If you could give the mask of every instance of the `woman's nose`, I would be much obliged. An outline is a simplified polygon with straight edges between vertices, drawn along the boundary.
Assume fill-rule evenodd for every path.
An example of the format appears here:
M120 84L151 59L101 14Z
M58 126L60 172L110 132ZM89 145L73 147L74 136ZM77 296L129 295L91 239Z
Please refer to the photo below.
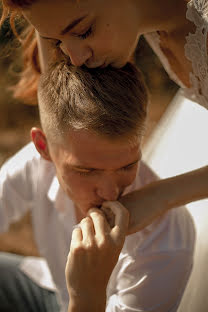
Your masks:
M70 41L64 42L63 40L62 46L63 47L61 47L64 53L69 56L72 64L76 66L81 66L87 62L92 56L92 50L87 46L81 43L81 44L75 41Z

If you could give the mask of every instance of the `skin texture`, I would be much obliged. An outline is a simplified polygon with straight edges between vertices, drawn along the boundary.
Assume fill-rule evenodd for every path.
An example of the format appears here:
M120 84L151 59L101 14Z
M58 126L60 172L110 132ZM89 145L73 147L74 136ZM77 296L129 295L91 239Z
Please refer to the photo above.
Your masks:
M66 266L66 279L70 300L68 311L91 311L105 311L106 299L106 288L113 269L116 264L126 236L129 222L129 214L126 208L120 203L117 200L127 186L131 184L135 179L141 154L139 141L133 145L126 139L122 139L112 140L99 136L91 131L83 130L76 131L70 130L61 143L51 144L47 140L45 135L40 128L32 128L31 132L31 136L36 148L43 158L54 163L60 184L65 192L74 202L77 215L77 221L80 222L79 227L73 230L71 244ZM110 210L114 216L114 221L111 227L103 213L106 209ZM103 205L102 209L94 208L97 204L99 206Z
M158 30L170 32L176 30L176 24L181 30L181 26L185 21L185 13L186 5L185 1L180 0L172 1L157 0L156 4L153 0L144 1L134 0L99 0L73 1L61 0L45 1L37 1L27 9L23 9L23 14L36 29L39 35L39 41L44 38L55 45L59 45L63 52L69 56L73 64L77 66L84 64L89 67L95 67L111 65L115 67L122 67L131 59L138 41L140 35L149 32ZM63 32L66 27L78 19L80 21L71 29ZM52 46L48 46L52 51Z
M23 11L24 15L35 27L41 37L52 38L53 43L59 45L62 50L70 57L71 61L74 65L79 66L84 63L89 67L95 67L111 65L116 67L120 67L124 66L134 52L139 36L137 15L135 11L134 1L127 1L121 0L124 4L123 10L118 10L118 1L111 1L109 11L104 0L98 1L94 0L80 1L56 1L42 1L38 1L27 10ZM64 34L60 34L65 28L75 20L83 18L74 28Z
M141 156L140 145L140 141L134 144L130 144L128 140L111 140L97 135L90 131L84 130L75 131L70 130L63 142L56 144L50 144L41 129L37 128L33 128L31 132L32 139L37 149L45 159L53 162L56 168L56 172L60 185L67 195L72 199L76 206L79 221L86 216L89 209L95 207L100 207L106 201L115 201L119 199L126 187L132 184L136 176ZM44 144L45 148L43 149Z
M105 202L105 207L110 207L115 215L115 226L111 229L105 219L100 210L92 209L89 212L89 217L83 219L80 228L78 228L73 231L70 251L67 262L66 269L66 277L68 290L71 298L68 311L83 311L87 312L98 311L100 312L105 311L106 291L107 284L113 269L117 262L121 249L122 249L128 225L128 211L118 202Z

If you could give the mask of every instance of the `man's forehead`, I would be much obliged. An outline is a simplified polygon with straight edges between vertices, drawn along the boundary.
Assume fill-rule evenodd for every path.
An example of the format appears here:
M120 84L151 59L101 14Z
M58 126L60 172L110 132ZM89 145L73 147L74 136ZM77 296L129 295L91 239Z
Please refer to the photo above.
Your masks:
M105 133L104 129L102 134L102 129L98 131L100 131L100 133L93 130L87 129L83 129L75 130L71 129L69 130L68 130L64 137L64 143L68 145L69 147L71 144L82 143L86 144L85 143L93 145L95 143L105 146L117 145L124 146L131 148L141 143L142 137L142 136L136 133L128 133L123 135L117 134L105 134Z
M119 149L117 152L116 149L110 150L101 150L97 147L93 150L86 150L82 152L82 149L77 150L73 153L69 153L64 162L65 166L67 166L79 168L107 170L110 169L118 169L127 166L140 160L141 158L141 151L138 145L128 149Z
M112 139L96 134L91 131L87 130L79 130L77 131L70 131L68 136L64 140L62 145L64 150L66 161L71 164L90 166L97 164L99 167L103 163L122 161L125 163L132 159L140 155L140 140L134 141L134 145L130 139L121 139L120 137L117 139Z

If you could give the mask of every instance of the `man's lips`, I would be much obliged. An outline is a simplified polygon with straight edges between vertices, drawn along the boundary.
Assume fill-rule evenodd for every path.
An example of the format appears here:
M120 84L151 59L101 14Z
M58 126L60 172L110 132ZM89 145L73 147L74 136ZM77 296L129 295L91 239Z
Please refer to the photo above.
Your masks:
M102 201L93 202L88 204L89 209L92 208L96 208L100 209L102 206L102 204L107 200L100 200ZM124 192L125 188L120 191L118 196L116 200L118 201L122 196Z

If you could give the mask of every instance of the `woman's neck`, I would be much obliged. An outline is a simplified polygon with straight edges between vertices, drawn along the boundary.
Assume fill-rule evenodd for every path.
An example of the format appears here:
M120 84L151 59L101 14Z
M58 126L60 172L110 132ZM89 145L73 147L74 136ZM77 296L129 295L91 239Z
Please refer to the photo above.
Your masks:
M164 31L169 32L173 30L182 26L186 21L186 16L187 4L188 0L156 0L158 1L152 0L137 0L138 24L139 30L141 30L141 34L143 34L154 31Z

